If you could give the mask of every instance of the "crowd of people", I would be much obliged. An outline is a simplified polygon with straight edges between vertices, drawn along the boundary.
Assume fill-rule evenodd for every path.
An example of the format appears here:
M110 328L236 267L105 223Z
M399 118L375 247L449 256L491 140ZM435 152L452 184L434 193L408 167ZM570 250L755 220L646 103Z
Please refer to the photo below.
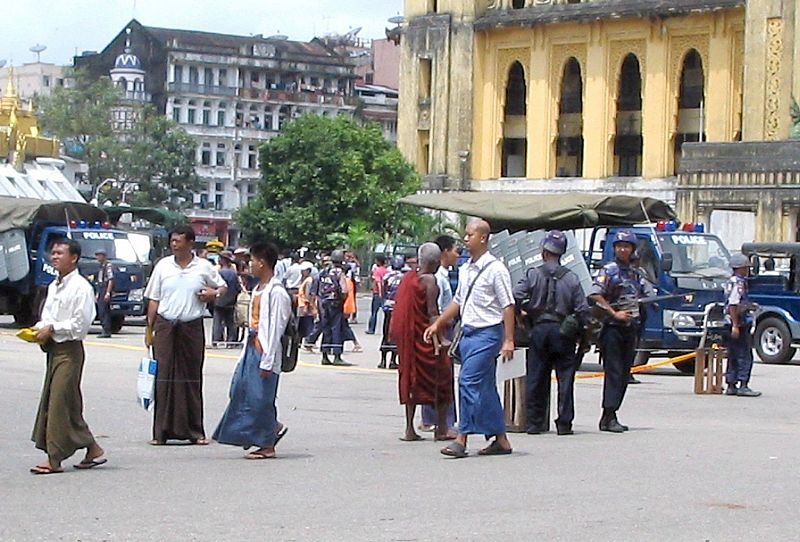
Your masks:
M591 305L602 325L598 341L605 373L599 431L622 434L629 429L616 418L624 400L641 324L639 302L654 292L635 264L636 236L622 229L612 239L616 259L601 269L587 298L576 275L560 264L567 247L566 235L558 230L547 232L541 246L544 265L530 269L514 288L507 267L489 252L490 224L478 219L467 225L463 242L470 258L458 268L458 285L452 289L449 273L459 256L456 240L444 235L421 245L416 255L375 258L371 309L366 333L376 333L379 317L383 313L380 368L398 368L399 401L405 408L404 442L422 439L414 425L417 405L423 407L421 428L433 431L436 441L449 441L440 453L453 458L467 457L468 436L483 435L489 442L478 455L508 455L514 451L506 433L505 413L497 390L496 366L514 357L517 322L527 322L526 420L529 435L549 431L548 403L552 370L558 378L557 434L572 435L578 330L588 325ZM233 339L232 307L243 292L249 298L242 352L232 378L228 405L211 438L220 443L244 447L250 461L276 457L275 447L289 430L277 417L276 398L281 371L282 339L289 321L296 316L304 347L313 352L318 341L323 365L348 365L342 356L346 340L360 347L349 323L356 320L355 301L359 272L356 256L339 249L322 255L319 266L293 252L282 258L274 244L258 241L245 249L221 253L218 266L194 253L194 230L183 225L170 232L171 255L156 263L144 294L148 301L146 342L158 363L151 445L161 446L174 439L206 446L202 388L205 341L203 318L209 304L215 304L213 340ZM47 355L47 370L33 435L36 447L46 453L48 459L30 470L37 475L63 472L62 462L81 448L87 453L75 468L91 469L107 461L83 418L80 385L84 359L83 343L101 298L107 298L114 269L107 269L97 290L77 272L82 247L70 238L54 242L51 255L58 277L50 284L40 321L36 325L36 338ZM746 284L747 259L734 255L726 309L730 324L726 342L731 355L727 373L728 395L758 396L749 386L752 351ZM454 384L454 360L460 364L457 393Z

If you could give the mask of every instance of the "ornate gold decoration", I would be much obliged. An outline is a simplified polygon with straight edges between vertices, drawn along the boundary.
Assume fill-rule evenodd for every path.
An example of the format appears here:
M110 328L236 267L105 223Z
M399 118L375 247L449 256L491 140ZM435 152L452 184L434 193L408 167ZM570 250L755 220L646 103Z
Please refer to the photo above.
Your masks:
M780 93L781 87L780 80L783 50L783 34L784 24L782 18L772 18L767 20L766 59L766 84L765 107L765 140L776 140L779 136L780 118L779 114L780 104Z

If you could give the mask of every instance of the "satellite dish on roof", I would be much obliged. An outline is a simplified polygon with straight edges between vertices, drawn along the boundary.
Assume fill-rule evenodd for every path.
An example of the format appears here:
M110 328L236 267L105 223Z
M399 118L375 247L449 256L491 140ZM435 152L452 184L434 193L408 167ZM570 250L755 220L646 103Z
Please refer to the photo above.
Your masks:
M388 19L388 22L398 25L402 24L404 21L404 17L399 15L395 16Z
M40 62L40 56L41 52L42 52L48 48L44 45L42 45L37 43L37 44L29 48L29 50L37 55L37 63Z
M274 40L283 41L288 40L288 36L286 35L280 34L276 34L270 36L265 39L270 40Z

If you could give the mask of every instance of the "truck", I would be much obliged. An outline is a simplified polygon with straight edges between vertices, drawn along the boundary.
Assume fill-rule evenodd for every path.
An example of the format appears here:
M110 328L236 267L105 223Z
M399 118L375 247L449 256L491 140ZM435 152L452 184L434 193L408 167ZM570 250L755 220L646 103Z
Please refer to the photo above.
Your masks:
M749 257L751 262L751 275L748 280L748 298L759 305L755 314L754 345L759 358L766 363L786 364L791 360L800 344L800 263L800 243L795 242L773 243L746 243L742 245L742 253Z
M36 322L48 285L58 275L50 262L49 249L56 238L72 238L81 245L82 253L78 271L91 282L99 271L99 265L94 256L97 249L104 248L114 268L115 278L111 303L112 331L119 332L127 316L142 316L144 312L144 278L142 266L126 232L112 228L104 211L86 203L49 201L33 199L0 197L0 314L12 314L17 325L28 326Z
M732 273L729 266L730 253L718 236L705 232L702 224L680 224L675 220L663 220L651 225L635 225L628 227L637 237L637 249L640 259L639 266L645 278L655 286L659 295L666 299L644 305L643 326L635 365L646 364L650 356L659 354L673 357L696 350L704 334L704 321L707 307L724 302L724 285ZM585 255L587 263L593 272L614 259L614 248L608 241L624 226L593 228L588 251ZM674 364L682 372L694 372L694 359Z

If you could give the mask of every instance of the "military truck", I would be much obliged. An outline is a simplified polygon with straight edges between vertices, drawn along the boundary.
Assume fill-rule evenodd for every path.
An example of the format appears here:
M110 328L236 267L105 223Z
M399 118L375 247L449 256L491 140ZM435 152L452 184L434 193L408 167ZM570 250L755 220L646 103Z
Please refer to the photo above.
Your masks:
M0 197L0 314L11 314L18 325L27 326L36 322L48 285L58 275L50 262L49 249L55 239L68 237L77 241L82 246L82 256L79 262L79 272L92 281L100 268L94 256L97 249L104 248L114 268L115 278L111 302L112 330L116 332L122 328L126 316L140 316L144 314L144 279L141 265L126 232L112 228L104 211L86 203L46 201L33 199Z

